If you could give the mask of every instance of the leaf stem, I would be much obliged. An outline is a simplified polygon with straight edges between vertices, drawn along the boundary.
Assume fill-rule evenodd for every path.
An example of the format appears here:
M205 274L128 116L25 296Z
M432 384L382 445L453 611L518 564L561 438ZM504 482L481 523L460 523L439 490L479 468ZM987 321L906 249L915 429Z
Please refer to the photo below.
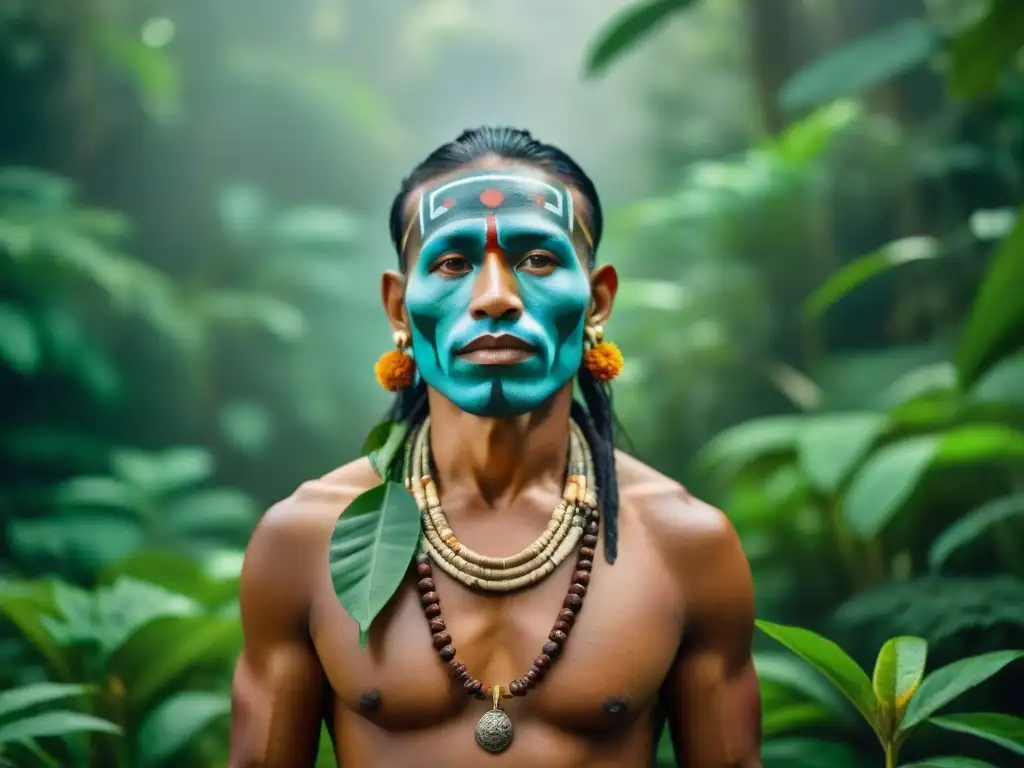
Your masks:
M896 768L896 764L898 752L898 747L892 740L885 745L885 768Z

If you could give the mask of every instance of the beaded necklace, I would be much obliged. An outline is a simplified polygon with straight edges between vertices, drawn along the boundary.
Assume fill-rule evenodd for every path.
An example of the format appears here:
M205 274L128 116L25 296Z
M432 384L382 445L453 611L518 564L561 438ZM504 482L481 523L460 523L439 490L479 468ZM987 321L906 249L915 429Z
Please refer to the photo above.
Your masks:
M428 621L434 647L448 667L450 677L470 695L481 700L491 697L492 709L483 715L476 726L476 741L486 752L503 752L512 742L514 731L511 721L500 705L500 699L524 695L538 684L560 655L586 595L596 549L599 526L593 460L585 438L576 423L570 422L569 469L562 498L553 511L549 524L537 540L517 554L507 558L481 556L457 540L444 515L431 474L428 417L411 436L405 467L406 482L421 512L423 533L416 565L421 602ZM504 689L498 685L487 686L467 673L466 665L456 660L456 651L441 614L440 600L432 576L432 562L465 586L491 591L513 591L539 582L565 560L581 544L570 587L540 655L523 676L511 681Z

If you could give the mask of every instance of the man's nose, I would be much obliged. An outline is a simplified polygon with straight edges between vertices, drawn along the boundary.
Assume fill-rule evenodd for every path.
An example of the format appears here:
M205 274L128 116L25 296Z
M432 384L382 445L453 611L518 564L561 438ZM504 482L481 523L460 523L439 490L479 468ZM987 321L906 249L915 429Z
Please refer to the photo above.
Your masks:
M497 318L516 319L523 313L523 306L519 291L518 283L513 273L500 252L488 252L485 256L480 270L475 280L473 295L469 310L474 319Z

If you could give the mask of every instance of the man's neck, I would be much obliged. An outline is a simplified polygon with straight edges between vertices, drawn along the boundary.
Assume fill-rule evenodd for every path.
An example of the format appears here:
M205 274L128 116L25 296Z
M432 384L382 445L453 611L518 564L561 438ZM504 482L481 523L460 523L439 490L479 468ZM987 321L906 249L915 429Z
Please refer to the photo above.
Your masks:
M560 489L566 470L570 413L573 393L571 383L557 393L547 405L531 413L506 419L484 418L464 412L433 389L429 390L428 399L431 418L430 446L438 484L442 492L456 492L460 498L475 497L488 505L517 497L525 490L541 485L553 484Z

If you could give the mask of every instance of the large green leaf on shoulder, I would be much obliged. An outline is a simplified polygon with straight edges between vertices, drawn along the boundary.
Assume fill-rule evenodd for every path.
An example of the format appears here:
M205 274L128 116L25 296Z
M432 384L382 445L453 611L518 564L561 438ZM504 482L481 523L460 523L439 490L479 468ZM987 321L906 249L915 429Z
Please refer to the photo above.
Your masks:
M835 643L809 630L801 628L781 625L759 620L756 625L762 631L787 647L821 672L851 701L873 728L877 728L877 704L871 683L864 671Z
M587 56L586 71L588 75L595 75L606 69L610 63L634 46L674 14L692 6L695 0L640 0L631 3L617 13L599 33Z
M939 47L941 40L933 26L924 19L906 19L871 35L852 42L818 59L794 75L783 87L779 96L781 105L788 110L799 110L816 106L846 96L852 96L879 85L925 62Z
M363 450L374 470L382 480L402 480L397 474L398 467L396 461L399 457L399 452L404 442L408 429L406 423L386 421L375 426L368 435L364 443Z
M108 721L89 715L67 711L51 711L16 720L0 725L0 745L40 738L67 736L73 734L87 732L120 734L122 729Z
M995 88L1012 65L1017 54L1024 45L1024 6L1017 0L991 0L989 12L974 25L953 40L950 47L951 58L949 76L949 86L955 96L962 98L981 95Z
M894 733L910 700L917 691L924 676L928 645L926 639L910 636L902 636L889 639L882 647L877 657L873 675L872 683L877 699L881 705L881 711L887 735Z
M992 500L977 507L959 518L942 532L933 542L928 554L929 566L934 570L939 570L955 552L967 546L993 528L1006 521L1018 517L1024 517L1024 492Z
M813 484L824 492L834 492L866 455L875 441L885 428L888 420L886 414L869 412L826 414L809 418L800 430L797 443L798 457L801 466Z
M929 758L923 761L903 765L899 768L999 768L990 763L972 758L956 756L944 756Z
M371 623L397 591L414 556L420 533L420 513L412 496L401 484L387 481L358 496L338 518L331 540L330 553L330 568L335 591L342 605L359 626L361 644L365 644Z
M999 246L975 299L965 328L960 339L956 361L962 385L966 387L971 385L1008 350L1012 347L1017 334L1024 325L1024 293L1016 288L1024 282L1024 216L1018 216L1013 231Z
M836 303L867 282L891 270L913 262L934 258L941 254L940 243L933 238L920 236L906 238L890 243L875 251L850 262L813 292L804 303L804 314L809 319L819 318Z
M1024 651L1016 651L1007 650L993 652L956 661L929 674L922 683L916 695L912 698L902 725L903 731L916 726L944 706L965 692L985 681L1013 662L1024 657Z
M140 768L156 768L167 763L178 755L207 728L230 713L231 707L230 697L224 694L193 691L187 691L168 698L155 707L141 724L136 738L137 764Z
M946 730L971 735L999 745L1019 755L1024 755L1024 719L1003 713L967 713L931 718L929 722Z
M981 424L966 426L940 434L920 435L889 444L872 454L852 480L843 505L844 516L854 531L864 538L875 537L903 507L921 483L928 470L934 466L967 464L991 461L1024 462L1024 433L999 425Z

